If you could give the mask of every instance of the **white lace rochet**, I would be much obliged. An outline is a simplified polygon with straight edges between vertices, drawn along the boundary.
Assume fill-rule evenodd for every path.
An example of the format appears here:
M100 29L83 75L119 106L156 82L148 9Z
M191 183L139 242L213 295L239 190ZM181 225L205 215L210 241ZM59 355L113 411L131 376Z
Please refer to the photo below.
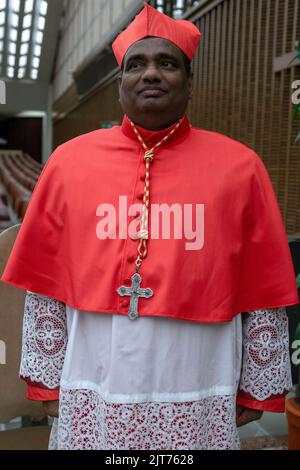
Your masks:
M240 389L251 394L256 399L261 401L266 399L273 395L282 394L285 390L289 390L292 386L289 351L288 319L286 313L285 308L278 308L276 312L272 309L267 309L248 313L243 322L243 364L240 383Z
M142 449L161 450L184 449L239 449L239 440L235 422L236 393L209 395L199 399L188 401L149 401L137 403L117 403L112 400L107 401L95 387L79 388L71 385L60 387L60 402L59 419L54 421L49 447L51 449ZM240 379L240 388L249 393L257 400L263 400L274 394L280 394L291 388L291 380L288 341L288 326L285 308L277 308L245 313L242 315L243 357ZM20 372L21 376L50 389L58 388L63 370L66 351L68 346L65 305L60 302L28 291L26 298L24 320L22 358Z

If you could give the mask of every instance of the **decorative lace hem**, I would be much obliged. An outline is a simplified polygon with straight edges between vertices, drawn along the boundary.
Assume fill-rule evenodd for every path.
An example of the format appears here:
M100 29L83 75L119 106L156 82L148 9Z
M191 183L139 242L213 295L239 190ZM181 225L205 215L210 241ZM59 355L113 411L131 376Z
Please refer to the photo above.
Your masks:
M65 305L58 301L31 292L27 292L25 302L23 326L22 358L20 368L20 376L33 382L40 384L49 389L55 389L60 385L60 381L64 360L67 343L66 318Z
M125 404L115 403L108 403L102 399L100 395L90 390L69 390L61 389L60 400L59 419L55 421L50 438L49 449L71 450L196 450L239 449L239 439L236 427L235 395L211 397L192 402L174 403L154 402Z
M284 306L276 309L270 309L248 312L243 320L243 365L239 388L248 393L254 398L259 401L263 401L273 395L280 395L292 388L291 369L290 365L289 350L288 320Z

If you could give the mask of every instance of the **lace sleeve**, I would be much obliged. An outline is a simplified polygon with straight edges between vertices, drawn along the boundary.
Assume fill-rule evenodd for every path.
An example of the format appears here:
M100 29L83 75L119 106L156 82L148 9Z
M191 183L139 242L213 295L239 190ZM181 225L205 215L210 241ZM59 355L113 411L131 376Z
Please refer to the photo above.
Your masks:
M285 307L260 310L245 313L243 317L243 361L240 382L240 389L248 393L254 398L259 401L263 401L274 395L282 394L292 387L290 360L289 357L289 345L288 320Z
M61 374L63 366L67 342L66 315L65 308L65 304L54 299L37 294L28 291L26 295L24 312L23 329L22 354L20 369L20 376L24 379L49 389L54 389L59 387Z

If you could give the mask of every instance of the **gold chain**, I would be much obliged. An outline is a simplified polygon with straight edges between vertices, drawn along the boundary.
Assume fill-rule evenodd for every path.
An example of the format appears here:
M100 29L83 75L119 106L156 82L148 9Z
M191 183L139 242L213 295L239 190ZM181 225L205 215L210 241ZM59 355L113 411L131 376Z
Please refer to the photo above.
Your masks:
M146 167L146 171L144 191L143 200L143 210L142 212L140 230L138 236L139 241L138 250L138 255L135 263L136 265L136 272L138 272L140 268L142 261L147 255L147 241L149 237L148 227L149 213L150 189L150 166L153 161L154 157L154 151L158 148L170 138L178 128L182 122L183 118L181 118L176 125L162 140L157 143L150 149L147 146L140 134L131 120L129 120L134 132L141 144L144 150L145 150L144 159Z

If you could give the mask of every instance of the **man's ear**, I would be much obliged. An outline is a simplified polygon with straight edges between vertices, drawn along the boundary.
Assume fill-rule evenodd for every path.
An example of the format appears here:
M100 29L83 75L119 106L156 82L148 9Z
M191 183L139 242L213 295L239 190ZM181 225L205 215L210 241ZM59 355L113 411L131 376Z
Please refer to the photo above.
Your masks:
M121 70L118 76L118 87L120 93L121 83L122 85L122 72Z
M188 78L188 83L189 93L189 97L191 100L193 93L193 79L194 77L193 72L191 72Z
M119 102L120 100L120 96L122 81L122 72L121 70L118 76L117 83L118 81L118 86L119 98Z

